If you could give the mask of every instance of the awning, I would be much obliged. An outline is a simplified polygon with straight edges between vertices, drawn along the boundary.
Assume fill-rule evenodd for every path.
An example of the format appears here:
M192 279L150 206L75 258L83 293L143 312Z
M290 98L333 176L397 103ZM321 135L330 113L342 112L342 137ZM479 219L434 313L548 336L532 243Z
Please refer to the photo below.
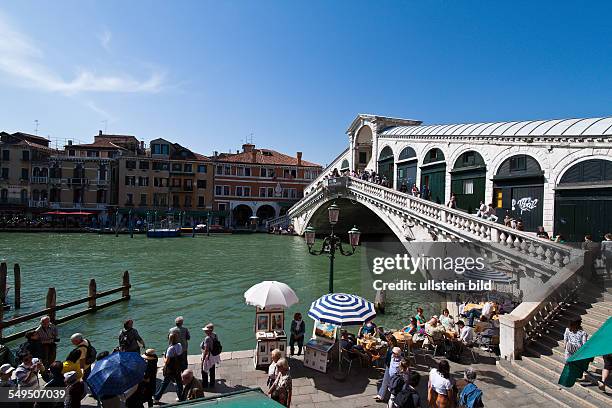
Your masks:
M215 406L213 407L252 408L282 408L282 405L273 400L263 393L261 389L247 389L225 394L218 396L208 397L166 405L168 407L179 407L190 408Z
M573 386L577 379L581 377L588 367L594 357L603 356L608 354L612 354L612 342L609 340L612 339L612 317L609 317L605 323L591 337L581 348L568 359L559 380L559 384L568 387Z
M90 212L77 211L75 212L55 211L49 211L41 214L42 215L54 215L75 216L85 216L94 215L94 213Z

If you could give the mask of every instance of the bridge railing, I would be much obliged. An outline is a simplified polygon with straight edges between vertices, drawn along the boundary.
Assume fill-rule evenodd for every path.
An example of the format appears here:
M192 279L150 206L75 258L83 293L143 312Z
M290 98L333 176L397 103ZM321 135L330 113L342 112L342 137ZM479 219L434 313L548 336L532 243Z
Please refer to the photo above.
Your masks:
M266 228L268 229L276 227L280 227L285 228L289 226L291 222L291 218L287 215L283 215L266 221Z

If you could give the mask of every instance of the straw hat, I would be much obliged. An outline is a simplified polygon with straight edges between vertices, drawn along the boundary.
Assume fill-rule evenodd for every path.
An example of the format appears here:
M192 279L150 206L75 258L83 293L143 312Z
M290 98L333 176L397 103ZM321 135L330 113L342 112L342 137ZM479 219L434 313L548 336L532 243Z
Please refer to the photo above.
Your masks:
M146 349L145 353L141 355L142 358L146 360L153 360L157 358L156 354L155 356L156 350L151 348L150 349Z
M208 324L204 327L202 329L203 331L208 332L212 332L214 329L214 325L211 323Z

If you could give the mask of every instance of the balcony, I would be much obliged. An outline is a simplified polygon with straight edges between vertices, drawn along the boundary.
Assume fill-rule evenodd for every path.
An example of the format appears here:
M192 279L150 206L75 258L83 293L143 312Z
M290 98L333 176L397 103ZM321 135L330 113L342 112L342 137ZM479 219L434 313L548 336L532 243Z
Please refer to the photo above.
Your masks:
M103 210L107 208L108 204L104 203L84 203L62 202L52 202L48 204L48 207L52 209L73 210Z
M48 177L33 176L31 179L31 183L36 184L47 184L49 180Z
M49 205L48 201L44 200L40 200L36 201L34 200L30 200L29 203L29 207L34 208L47 208Z
M60 178L50 177L49 180L49 184L58 185L60 185L62 183L62 179Z
M109 184L109 182L110 181L106 180L97 179L96 181L95 179L95 184L97 184L99 186L105 186Z
M89 183L89 179L85 178L68 178L68 184L71 186L81 186L88 185Z

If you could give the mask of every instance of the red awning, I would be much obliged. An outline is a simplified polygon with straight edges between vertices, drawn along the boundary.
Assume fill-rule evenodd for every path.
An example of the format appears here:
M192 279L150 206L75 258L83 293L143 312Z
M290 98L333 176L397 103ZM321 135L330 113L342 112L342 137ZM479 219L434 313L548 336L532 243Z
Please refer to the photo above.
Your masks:
M56 215L75 216L83 216L94 215L94 213L90 212L84 212L80 211L76 212L72 212L54 211L51 211L43 213L40 215Z

